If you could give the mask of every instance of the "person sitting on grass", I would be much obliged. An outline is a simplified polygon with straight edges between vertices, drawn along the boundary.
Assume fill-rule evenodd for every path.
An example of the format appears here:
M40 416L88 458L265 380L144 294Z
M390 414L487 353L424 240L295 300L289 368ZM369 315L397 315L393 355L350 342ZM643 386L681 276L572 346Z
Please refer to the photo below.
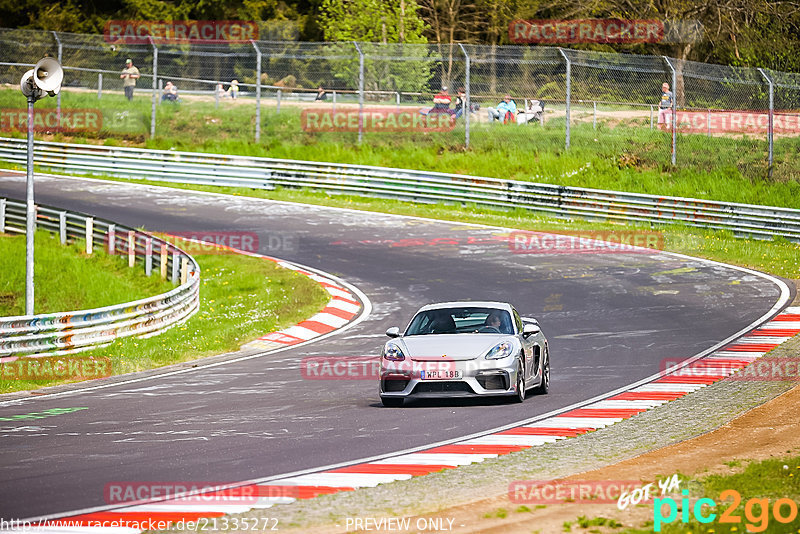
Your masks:
M496 108L487 108L489 119L491 123L496 119L505 123L513 121L517 111L517 107L515 102L510 95L505 95L504 99L498 104Z
M227 96L231 98L233 100L237 99L239 90L238 83L239 82L235 79L231 81L229 88L227 91Z
M433 108L429 112L429 114L434 113L443 113L450 114L455 113L450 109L450 105L452 100L450 96L447 91L447 87L443 85L441 91L435 95L433 100L434 104Z
M177 87L169 80L164 87L162 97L162 101L177 102L178 100L178 96Z

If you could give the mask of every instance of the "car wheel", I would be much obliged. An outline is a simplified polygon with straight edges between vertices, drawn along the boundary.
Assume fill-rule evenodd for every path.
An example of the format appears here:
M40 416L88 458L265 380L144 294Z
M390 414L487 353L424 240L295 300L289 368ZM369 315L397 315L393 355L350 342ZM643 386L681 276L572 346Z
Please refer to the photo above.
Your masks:
M517 370L516 389L516 394L514 398L515 402L521 403L525 401L526 395L526 384L524 376L524 368L520 365Z
M549 354L549 350L545 350L545 356L544 361L542 365L542 375L540 384L535 390L536 394L547 394L549 390L550 380L550 369Z
M404 398L388 397L381 397L381 401L384 407L401 407L404 402Z

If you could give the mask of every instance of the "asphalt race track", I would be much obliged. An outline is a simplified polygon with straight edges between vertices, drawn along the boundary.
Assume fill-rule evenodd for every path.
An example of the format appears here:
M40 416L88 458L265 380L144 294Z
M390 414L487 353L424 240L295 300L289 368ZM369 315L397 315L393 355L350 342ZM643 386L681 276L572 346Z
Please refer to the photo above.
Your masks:
M325 270L359 287L373 303L370 318L337 336L274 354L186 373L50 398L43 396L0 404L0 418L57 408L86 408L41 419L0 423L0 518L29 518L105 505L103 490L106 483L124 481L234 481L274 475L397 451L493 428L573 404L656 373L664 359L683 359L697 354L751 324L779 301L780 288L768 279L725 266L664 254L513 254L497 229L319 207L78 179L36 178L36 202L80 211L153 231L232 231L257 233L261 252ZM551 346L552 382L550 395L529 397L522 406L498 401L420 401L399 409L382 408L374 380L311 381L302 379L299 360L307 356L375 356L386 338L383 333L390 325L404 327L417 307L433 301L462 300L509 300L523 315L538 317ZM24 200L25 175L0 175L0 195Z

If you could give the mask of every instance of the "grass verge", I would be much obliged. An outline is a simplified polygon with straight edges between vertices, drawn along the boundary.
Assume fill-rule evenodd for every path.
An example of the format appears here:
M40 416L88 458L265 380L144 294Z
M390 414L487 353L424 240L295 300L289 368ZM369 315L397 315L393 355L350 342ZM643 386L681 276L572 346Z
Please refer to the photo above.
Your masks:
M195 255L201 269L200 307L198 312L184 324L174 327L162 334L147 339L131 338L120 339L107 346L83 353L80 355L110 359L113 375L142 371L235 350L244 343L267 333L296 323L316 313L328 300L327 294L317 283L305 276L279 266L271 261L245 255ZM4 380L0 373L0 393L25 390L57 385L67 382L63 380Z
M38 314L97 308L141 299L171 290L173 286L157 277L146 277L142 269L130 269L120 256L110 256L99 247L95 247L94 253L90 256L85 253L85 241L81 240L62 246L55 235L42 230L35 234L35 259L34 263L35 301L34 310ZM26 243L25 235L0 234L0 317L25 315L25 265Z
M159 105L156 114L156 138L149 137L151 103L141 90L132 103L117 94L109 94L98 100L94 93L67 91L62 93L63 109L99 109L103 116L102 129L71 136L60 134L42 136L50 140L232 154L385 166L477 175L593 188L800 208L800 137L775 138L773 174L767 177L767 140L748 136L712 136L682 133L678 139L676 168L670 165L671 137L660 130L649 130L649 118L642 116L611 122L600 120L596 130L590 122L578 122L571 126L571 148L564 149L564 119L547 120L545 127L505 126L479 122L472 124L470 150L462 149L465 135L463 123L450 132L366 133L363 144L358 145L355 132L324 133L304 131L301 110L313 104L285 104L277 114L272 101L262 105L261 143L254 143L255 107L253 100L227 102L216 109L213 102L188 98L178 105ZM0 90L0 107L24 109L25 101L16 89ZM36 106L44 109L55 106L51 98Z

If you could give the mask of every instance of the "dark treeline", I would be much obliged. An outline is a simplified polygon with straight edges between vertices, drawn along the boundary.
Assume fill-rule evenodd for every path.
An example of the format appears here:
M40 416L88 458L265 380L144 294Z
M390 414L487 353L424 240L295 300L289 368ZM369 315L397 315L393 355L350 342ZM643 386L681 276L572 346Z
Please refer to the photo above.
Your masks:
M107 21L121 19L166 20L248 20L265 21L285 30L290 26L292 37L307 41L351 39L393 42L408 42L509 44L508 25L514 19L570 19L593 18L654 19L671 22L699 21L703 28L700 38L690 42L675 44L600 45L566 45L571 47L648 54L664 54L683 59L739 66L765 67L783 71L800 72L800 0L581 0L400 0L67 0L56 4L50 0L0 0L0 27L38 29L82 33L102 33Z

